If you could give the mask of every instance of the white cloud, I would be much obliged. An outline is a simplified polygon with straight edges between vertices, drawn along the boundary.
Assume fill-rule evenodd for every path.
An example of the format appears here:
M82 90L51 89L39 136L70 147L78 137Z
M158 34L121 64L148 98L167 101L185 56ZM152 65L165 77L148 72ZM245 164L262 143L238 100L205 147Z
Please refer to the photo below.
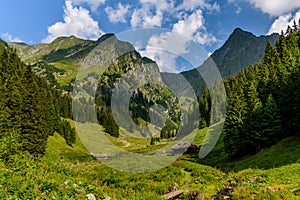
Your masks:
M106 7L105 10L108 15L110 22L114 23L123 22L121 23L126 23L126 16L128 13L130 7L129 5L125 5L125 6L120 3L118 3L118 8L116 9L111 8L113 7Z
M207 45L211 43L216 41L216 38L210 34L208 34L204 25L204 21L205 21L201 10L197 10L189 16L184 19L180 20L175 24L173 26L173 31L180 34L187 36L188 38L192 38L197 41L203 45Z
M131 18L131 25L133 28L140 27L151 27L156 26L161 27L164 19L164 14L173 10L174 4L174 2L169 0L140 0L141 6L141 8L138 8L134 10L132 15Z
M103 31L99 28L98 22L93 19L90 15L89 11L81 7L75 7L73 6L71 1L70 0L66 0L66 6L64 10L64 21L62 22L58 22L48 28L48 31L49 35L42 41L48 43L52 41L56 38L62 36L68 36L73 35L81 38L88 39L95 39L99 38L102 33L103 35Z
M268 14L272 16L279 16L290 12L295 9L300 8L300 1L298 0L246 0L252 4L257 8L262 10L263 12Z
M183 0L183 3L177 7L177 10L181 10L182 9L188 11L192 11L201 8L201 9L214 10L218 11L220 10L220 6L216 3L212 4L207 3L206 0Z
M8 33L5 33L1 34L1 35L5 41L10 42L23 42L19 37L15 37Z
M201 31L200 31L196 33L195 32L194 39L194 40L198 42L203 45L212 45L210 44L218 42L217 38L210 33L209 33L205 30Z
M238 14L242 11L242 6L241 8L238 4L234 5L236 6L236 10L235 13Z
M140 3L144 5L148 5L153 6L158 10L163 11L167 11L167 10L171 11L171 10L174 6L174 2L171 0L140 0Z
M101 4L104 4L106 0L73 0L71 1L75 4L73 5L81 5L85 3L89 5L90 6L92 11L95 12Z
M174 24L171 31L154 36L151 37L144 51L141 52L143 56L146 56L156 61L161 71L170 72L178 72L178 67L176 61L178 57L189 53L189 45L192 40L194 40L203 44L208 44L216 41L216 38L211 35L207 33L204 24L204 20L201 9L195 12Z
M151 27L156 26L161 27L163 23L169 20L171 21L176 20L178 21L173 24L171 30L168 32L153 36L149 40L145 48L139 50L141 54L155 60L161 71L174 72L178 72L179 66L177 66L177 57L189 53L189 43L194 40L204 45L209 45L217 40L214 36L206 31L205 22L203 15L203 11L220 11L220 6L216 3L211 4L204 0L183 0L180 4L175 6L174 1L170 0L140 0L141 7L134 10L131 17L131 25L133 28L140 27Z
M281 33L282 29L285 32L288 26L291 26L292 28L294 20L295 20L297 24L300 17L300 9L294 16L291 14L283 15L279 17L274 21L269 30L267 34L277 33Z
M203 26L204 20L201 10L197 10L197 11L193 13L185 19L180 20L175 24L173 26L173 30L176 32L186 36L191 37L194 35L197 30Z
M156 62L161 71L165 72L169 72L176 73L178 72L177 68L176 59L179 56L183 54L188 53L187 44L189 40L190 42L190 38L187 38L182 35L173 31L171 32L167 32L157 35L152 36L149 40L145 50L140 52L142 55L150 58Z
M144 7L140 9L135 9L131 17L131 25L133 28L140 27L151 27L156 26L160 27L162 26L163 16L163 12L158 10L157 10L155 14L152 13L150 7Z

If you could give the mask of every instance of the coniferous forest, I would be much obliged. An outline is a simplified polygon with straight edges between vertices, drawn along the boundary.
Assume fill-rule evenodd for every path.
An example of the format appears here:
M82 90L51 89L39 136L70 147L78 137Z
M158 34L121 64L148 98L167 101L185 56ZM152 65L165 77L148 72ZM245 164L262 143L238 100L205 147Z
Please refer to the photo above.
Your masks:
M293 26L282 32L275 44L267 43L262 60L247 67L234 74L223 78L227 96L227 111L223 130L216 146L206 158L200 159L195 152L185 154L168 167L156 171L143 174L132 174L112 169L99 162L86 150L76 132L73 120L82 123L92 123L87 117L85 107L78 115L72 116L72 94L71 87L75 78L64 80L60 79L65 73L56 62L47 63L47 59L27 62L21 59L21 50L0 40L0 191L0 199L85 199L94 196L98 199L164 199L162 196L178 190L184 190L176 199L299 199L300 193L299 181L300 153L300 25L295 22ZM110 106L112 89L121 76L139 63L154 62L142 57L134 51L113 62L103 74L98 85L102 92L96 93L95 107L98 121L101 128L112 142L125 150L137 153L152 152L162 147L176 137L181 120L178 101L170 90L156 85L146 85L136 90L129 101L133 121L142 127L149 124L149 108L159 102L168 112L167 120L157 136L145 139L126 137L126 130L118 126L114 120ZM211 102L209 90L201 85L202 91L197 94L200 113L199 123L194 143L200 148L211 120ZM72 56L85 54L91 46L101 42L101 37L95 44L80 40L76 47L79 51L74 53L71 47L66 50L58 50L58 52L72 52ZM71 64L70 56L65 56L70 60L64 60L64 64ZM89 48L81 50L80 43ZM194 89L196 83L190 80L191 85ZM50 55L56 55L54 49Z
M42 156L45 152L48 137L56 131L62 135L66 141L70 146L76 140L75 130L70 126L68 122L61 120L61 117L71 117L71 101L69 97L63 95L58 91L50 87L46 80L44 80L33 73L30 65L26 65L20 61L15 50L10 48L6 43L0 40L0 59L1 75L0 79L1 83L1 104L1 118L0 122L1 126L1 156L4 160L9 159L9 156L19 152L27 152L32 155L37 156Z
M292 136L299 136L300 132L299 103L299 98L300 92L299 88L300 44L300 33L296 24L293 28L289 27L286 33L282 33L274 48L270 43L267 44L264 59L255 65L239 72L236 76L225 79L225 85L227 90L228 102L228 108L227 117L225 122L224 135L225 133L224 141L226 152L232 156L243 156L249 154L254 154L277 143L284 138Z

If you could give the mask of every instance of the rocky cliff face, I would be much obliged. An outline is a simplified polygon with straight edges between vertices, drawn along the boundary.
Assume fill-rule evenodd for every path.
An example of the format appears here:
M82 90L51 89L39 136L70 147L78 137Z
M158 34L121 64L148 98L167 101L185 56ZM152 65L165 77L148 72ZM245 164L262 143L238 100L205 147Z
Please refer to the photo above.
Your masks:
M89 53L81 63L75 86L74 97L82 104L92 101L89 98L94 98L98 113L98 121L108 116L113 115L118 125L131 130L133 125L128 126L133 118L134 123L142 126L154 121L158 122L163 121L161 112L165 111L169 113L167 118L176 124L179 120L179 116L175 114L175 107L177 100L174 94L163 84L157 64L148 58L142 58L138 52L136 52L133 46L127 42L119 41L113 34L102 36L97 42L99 44ZM160 104L164 108L159 112L156 110L152 110L152 120L149 112L154 104ZM163 123L155 124L161 128Z

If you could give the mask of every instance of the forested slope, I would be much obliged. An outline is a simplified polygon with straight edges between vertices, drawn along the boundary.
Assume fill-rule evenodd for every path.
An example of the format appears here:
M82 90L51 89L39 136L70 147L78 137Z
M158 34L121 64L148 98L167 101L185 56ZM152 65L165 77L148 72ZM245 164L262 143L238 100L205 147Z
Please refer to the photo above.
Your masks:
M300 136L300 91L299 87L300 81L300 38L299 25L295 23L293 27L289 27L286 32L281 34L274 47L269 43L267 43L264 59L255 65L251 65L240 72L235 76L224 79L227 95L227 108L225 124L221 138L215 150L206 159L206 163L216 163L213 159L219 160L216 156L218 151L220 153L219 157L225 157L220 152L226 151L228 158L239 158L244 156L256 154L276 144L284 138ZM200 98L200 103L207 105L210 100L207 94Z
M0 139L1 139L0 146L1 149L0 154L2 158L7 159L12 155L21 151L24 151L36 156L44 154L48 137L57 131L65 137L67 143L70 145L75 141L75 131L70 126L68 122L61 120L61 117L70 117L71 113L70 104L70 97L64 96L60 92L53 88L43 79L32 72L30 65L23 64L18 57L15 50L10 48L6 43L0 40L0 100L0 128L1 132Z

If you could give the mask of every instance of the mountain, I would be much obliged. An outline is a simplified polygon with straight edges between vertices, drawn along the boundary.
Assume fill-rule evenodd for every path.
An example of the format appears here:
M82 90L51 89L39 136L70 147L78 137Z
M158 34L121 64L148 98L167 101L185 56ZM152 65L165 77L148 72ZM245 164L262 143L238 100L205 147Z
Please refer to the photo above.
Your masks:
M97 118L106 119L111 122L102 121L102 124L114 124L111 115L110 105L112 89L122 76L126 76L127 71L134 70L144 74L152 74L152 79L159 81L158 68L155 62L147 58L142 58L132 45L127 42L119 41L114 34L105 34L96 41L85 40L77 38L74 36L57 38L51 44L45 44L29 45L17 43L10 43L17 51L23 61L32 65L35 72L44 77L55 87L61 88L70 92L72 91L79 68L83 65L89 66L94 65L109 65L100 78L101 82L98 86L101 90L102 94L98 94L99 102L98 100L99 111L105 110L107 115L103 116L99 114ZM274 45L278 35L263 36L257 37L251 33L241 30L243 29L237 28L233 32L229 38L222 47L213 53L209 59L196 69L181 73L191 85L199 96L202 92L205 84L201 76L197 71L208 66L214 61L222 76L233 75L251 64L254 64L263 58L267 41ZM146 124L151 121L148 112L151 106L159 102L162 103L169 112L169 123L174 128L179 121L177 114L179 110L174 110L177 101L174 95L171 95L169 91L158 85L147 86L143 88L132 90L133 94L130 108L134 119L139 124ZM186 83L179 87L179 82L184 83L182 77L177 74L161 73L163 81L174 91L178 94L186 94ZM137 83L128 79L124 85L142 85L146 83L146 80L140 79ZM145 65L151 65L152 72L146 70ZM151 80L151 75L147 77ZM158 97L163 95L163 99ZM86 76L87 80L91 78ZM111 44L107 44L108 40ZM90 110L87 107L86 111Z
M72 90L71 84L75 79L82 60L98 45L98 41L83 40L74 36L68 37L60 37L56 39L51 43L47 44L43 44L28 45L21 43L9 43L10 46L16 49L19 56L25 64L31 64L34 71L38 72L36 73L43 72L39 75L41 75L47 79L56 86L68 91Z
M300 48L299 44L300 40L300 24L296 25L293 28L289 28L285 35L280 35L274 48L270 43L267 43L264 57L262 61L241 71L236 76L224 78L224 83L227 95L227 101L226 118L219 142L218 157L222 154L220 150L227 154L227 158L239 158L251 155L259 155L265 150L276 144L280 141L289 137L300 137L300 128L299 124L300 118L300 92L299 88L300 82L300 62L299 58L300 54ZM275 162L270 162L271 166L275 166ZM224 162L218 160L219 164ZM283 151L278 151L280 155Z
M162 169L147 173L127 173L125 167L134 168L138 165L129 165L129 159L118 161L118 166L122 167L121 172L96 161L84 147L68 120L60 121L61 118L70 118L69 110L65 110L70 101L62 102L64 97L30 70L35 70L40 75L45 75L43 71L49 71L55 78L66 75L59 64L65 64L68 70L75 69L72 64L82 62L85 67L77 80L88 98L77 98L84 104L90 105L104 115L99 118L107 120L103 125L106 131L117 128L112 126L113 120L107 104L115 85L117 91L129 86L129 90L134 89L131 102L132 108L136 108L135 102L143 104L132 112L132 116L148 122L143 112L155 103L171 102L172 93L164 87L148 84L146 77L154 76L154 80L160 80L158 68L154 61L140 56L129 43L119 41L113 34L105 35L97 41L86 41L73 37L59 38L51 44L44 44L33 47L23 44L13 44L23 55L32 56L32 65L26 65L19 60L15 50L8 47L6 43L0 40L0 102L0 176L5 178L0 179L0 199L75 198L97 197L97 199L159 199L178 191L184 192L180 198L189 199L271 199L299 199L300 191L299 185L300 125L300 88L300 32L300 23L284 35L280 36L274 48L268 42L262 61L239 72L235 76L223 78L228 97L228 111L223 132L216 146L206 159L198 159L198 154L184 155L172 164ZM111 142L129 152L140 153L156 151L174 134L174 130L165 130L166 138L152 138L149 146L150 139L116 138L105 135ZM194 140L196 145L205 145L208 127L198 131ZM100 80L96 93L97 107L90 103L91 90L94 78ZM162 159L168 160L169 154L158 154L159 162L142 162L137 158L134 163L140 163L146 168L153 163L161 164ZM97 124L86 123L80 125L87 137ZM163 74L163 76L173 76L168 85L181 85L177 74ZM21 153L24 149L32 154L46 154L43 158L35 159L31 156ZM243 47L238 45L235 50L231 45L230 51L244 52ZM112 150L97 143L94 136L89 138L100 148ZM39 54L31 55L23 49L33 50L38 49ZM235 35L243 35L243 31L237 30L232 38L240 38ZM208 59L200 68L212 63ZM162 143L155 144L155 139L163 139ZM88 51L92 46L98 44L95 49ZM194 111L187 105L188 112ZM60 131L61 137L53 131ZM213 165L216 169L202 164ZM172 105L166 105L168 111ZM195 84L202 84L193 79ZM79 110L84 115L86 110ZM208 93L206 88L203 96ZM112 158L105 156L108 161Z
M80 39L74 36L57 38L51 44L44 44L28 45L21 43L9 43L9 45L17 49L18 54L25 63L36 63L37 61L41 61L51 65L54 67L66 71L54 75L59 84L64 86L68 86L76 76L81 61L100 43L112 35L113 34L106 34L97 40L99 41L93 41ZM244 31L240 28L236 28L222 47L214 52L210 57L215 63L223 77L234 75L251 64L255 64L263 58L267 41L270 41L273 46L278 38L279 34L274 34L267 36L261 36L257 37L251 33ZM203 82L196 69L188 71L182 72L182 74L192 85L198 93L202 90L198 85ZM204 67L210 63L207 61L197 68ZM168 78L168 73L164 73L162 76Z
M212 54L211 57L216 64L219 69L222 76L236 75L236 73L252 64L256 63L263 59L265 52L266 45L268 41L274 46L279 37L278 33L266 36L261 36L257 37L251 33L238 28L233 31L233 32L223 46Z
M239 28L236 28L222 47L215 51L202 65L195 69L187 71L181 73L190 83L197 93L202 93L203 88L205 84L201 76L198 71L201 69L205 68L212 64L211 62L213 61L218 69L222 77L233 76L241 70L262 60L265 54L265 48L268 41L274 46L279 36L278 34L274 34L266 36L261 36L257 37L251 33L243 30ZM166 78L169 76L167 72L164 76Z
M149 115L150 108L157 103L163 105L170 113L168 119L175 121L174 117L179 117L174 114L173 108L176 104L176 99L170 90L158 84L152 84L161 81L159 69L156 63L147 58L143 58L134 48L130 43L118 40L114 34L108 34L103 36L97 41L93 42L89 42L89 46L95 46L91 51L83 50L86 54L83 59L74 60L68 53L60 54L64 61L77 62L80 60L80 67L74 87L72 91L74 112L73 113L74 119L79 122L100 122L108 133L115 137L119 136L119 126L131 132L137 128L134 123L130 123L132 118L136 123L144 126L151 121L151 117L157 121L161 121L161 112L153 109ZM113 116L112 113L115 109L119 112ZM155 130L155 135L160 134L159 130ZM93 103L96 102L96 109ZM95 110L97 115L93 115ZM123 112L129 109L127 113ZM49 58L49 54L45 57ZM65 40L68 38L61 38Z

